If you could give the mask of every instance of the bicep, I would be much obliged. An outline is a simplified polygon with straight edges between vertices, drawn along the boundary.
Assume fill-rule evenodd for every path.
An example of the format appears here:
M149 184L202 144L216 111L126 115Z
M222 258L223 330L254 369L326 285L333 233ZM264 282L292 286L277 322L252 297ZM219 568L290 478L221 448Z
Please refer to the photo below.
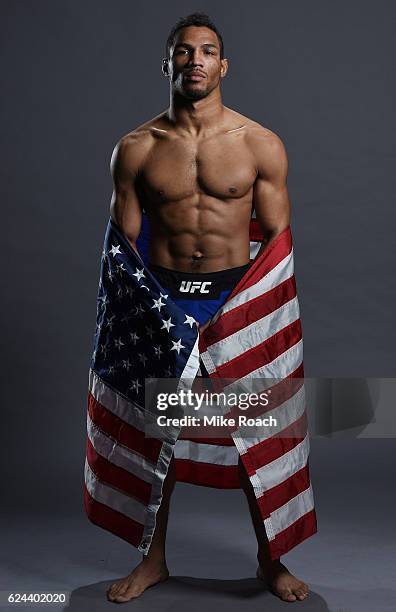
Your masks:
M136 191L137 165L126 144L121 142L116 145L112 155L110 166L113 182L113 192L110 207L110 213L111 217L134 247L141 230L142 222L142 208Z
M290 204L287 187L286 185L277 184L262 177L258 176L254 186L254 194L253 201L257 220L263 233L267 234L279 233L289 225L290 221Z
M256 147L257 177L254 185L253 202L257 220L262 230L265 235L277 235L290 224L290 203L287 186L288 161L286 152L282 142L274 133L270 138L262 139L260 146Z

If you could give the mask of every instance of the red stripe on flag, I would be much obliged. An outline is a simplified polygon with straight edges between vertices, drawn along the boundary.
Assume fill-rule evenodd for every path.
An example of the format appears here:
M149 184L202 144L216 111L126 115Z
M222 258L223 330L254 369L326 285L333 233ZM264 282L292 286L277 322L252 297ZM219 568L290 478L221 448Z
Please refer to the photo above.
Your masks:
M162 446L161 441L151 438L145 438L145 432L141 431L124 421L107 409L95 399L93 395L89 392L88 397L88 412L93 422L109 436L113 438L131 450L156 463Z
M178 439L192 441L196 443L201 443L219 446L234 446L234 442L230 434L229 438L223 437L197 437L193 435L190 434L186 435L179 435ZM212 431L212 428L208 426L204 429ZM181 429L186 429L185 427ZM224 427L223 430L224 433Z
M257 220L255 219L251 219L250 224L249 231L249 235L250 241L260 242L264 240L264 235Z
M257 405L250 403L248 407L241 413L241 409L237 407L232 407L227 414L227 417L234 418L237 422L239 414L244 414L249 418L253 418L262 416L269 412L269 413L298 393L298 392L303 385L303 379L292 377L287 377L270 386L265 387L264 383L268 383L268 380L278 380L276 379L263 379L263 387L260 391L257 388L257 379L254 379L254 393L258 395L261 393L270 393L270 399L267 406ZM230 431L235 431L238 427L232 428L230 426ZM220 380L218 385L220 388Z
M276 435L264 440L256 445L249 447L249 453L251 466L248 472L250 477L256 470L268 464L282 456L297 446L304 438L306 434L307 418L305 410L301 417ZM305 432L303 437L301 437L302 432Z
M119 512L95 500L89 493L84 482L84 506L87 516L92 523L106 530L111 532L136 547L138 547L143 536L144 526Z
M250 267L246 273L234 288L226 300L228 301L242 290L244 290L258 282L260 280L281 262L284 258L288 256L292 248L292 240L290 226L284 229L259 256Z
M109 461L97 453L90 440L87 437L86 454L89 465L94 473L98 478L102 482L118 489L127 495L135 498L141 501L147 505L149 503L151 495L151 485L138 477L119 466Z
M297 320L286 326L266 340L223 364L217 368L216 375L221 378L238 379L249 374L257 369L262 367L270 363L301 340L302 336L301 322L298 318Z
M264 518L288 502L293 498L307 489L310 484L308 464L306 466L291 476L286 480L267 491L259 498L256 499L261 513Z
M301 517L282 532L277 535L275 539L269 542L270 553L272 559L276 559L288 552L303 541L317 532L317 527L316 514L314 509L313 509Z
M291 300L296 296L296 284L294 275L267 292L256 297L234 308L230 311L223 314L213 325L208 327L205 336L205 346L209 347L213 344L219 341L219 337L224 338L232 334L241 330L249 325L270 314Z
M238 466L233 465L229 466L220 465L198 462L186 459L175 459L176 471L176 480L198 485L224 489L233 488L241 488L239 477Z

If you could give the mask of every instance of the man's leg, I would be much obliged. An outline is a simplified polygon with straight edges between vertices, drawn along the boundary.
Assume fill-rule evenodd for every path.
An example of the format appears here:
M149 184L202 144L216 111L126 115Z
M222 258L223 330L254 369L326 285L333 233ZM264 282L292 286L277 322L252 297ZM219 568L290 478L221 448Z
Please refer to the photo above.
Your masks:
M280 561L280 559L272 560L270 556L268 542L263 520L259 509L252 485L240 457L239 458L239 476L241 485L246 495L258 545L257 557L259 564L257 576L266 582L273 593L285 601L303 600L307 597L309 590L307 585L292 575Z
M156 525L151 545L147 555L143 555L143 559L134 569L131 574L117 581L108 589L107 594L109 600L116 602L126 602L141 595L145 589L159 582L166 580L169 576L169 571L166 563L165 548L169 509L171 496L176 482L176 471L174 457L172 456L167 475L164 481L162 501L156 517Z

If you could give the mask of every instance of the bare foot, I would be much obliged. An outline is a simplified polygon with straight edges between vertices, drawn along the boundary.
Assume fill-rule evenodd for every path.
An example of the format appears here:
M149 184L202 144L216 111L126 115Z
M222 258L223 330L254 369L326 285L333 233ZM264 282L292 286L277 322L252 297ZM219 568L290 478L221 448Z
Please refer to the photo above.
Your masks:
M166 580L169 576L169 571L164 561L154 561L146 557L135 568L129 575L115 582L107 591L107 597L109 601L120 603L125 602L138 597L149 587Z
M284 601L292 602L298 600L303 600L308 596L309 588L306 584L291 574L285 566L278 560L273 562L263 570L261 566L257 568L256 577L264 581L271 592L279 597Z

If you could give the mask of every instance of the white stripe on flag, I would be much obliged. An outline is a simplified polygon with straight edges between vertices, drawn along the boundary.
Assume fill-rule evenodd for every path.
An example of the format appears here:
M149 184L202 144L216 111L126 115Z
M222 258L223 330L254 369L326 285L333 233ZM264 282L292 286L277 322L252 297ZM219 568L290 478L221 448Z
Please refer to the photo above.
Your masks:
M260 242L250 241L250 259L254 259L256 256L260 248L262 243Z
M146 411L133 402L125 398L114 391L103 382L91 368L89 375L89 389L96 401L122 420L134 427L143 432L145 431L146 419L145 415Z
M92 498L101 503L117 511L139 523L145 525L147 510L145 506L135 498L131 497L108 485L100 481L91 469L86 458L85 467L85 481L87 489Z
M90 442L98 454L113 464L118 466L135 475L139 478L151 484L153 480L153 475L156 468L156 464L152 463L140 455L132 451L112 438L108 437L87 415L87 432Z
M256 470L256 474L260 482L262 494L266 491L278 485L286 480L306 465L308 459L309 449L309 439L307 434L303 440L292 449L273 461ZM260 496L259 490L256 495ZM254 482L256 486L257 481Z
M261 415L266 417L271 416L277 420L277 425L266 428L262 426L257 427L260 437L253 437L248 435L252 428L240 426L236 432L244 439L246 448L254 446L271 437L277 435L282 438L281 432L299 419L304 414L305 408L305 389L303 384L298 391L291 397L286 400L281 404L266 412ZM249 419L249 414L246 415Z
M186 459L197 462L228 466L238 465L239 454L237 449L234 445L230 446L223 446L208 444L198 443L188 440L182 440L178 439L176 443L174 451L175 459Z
M272 383L273 385L275 380L280 380L287 377L301 365L303 358L303 341L301 338L299 341L284 352L271 362L254 370L245 376L240 378L234 383L227 386L227 391L234 384L237 385L242 385L244 381L247 381L251 378L266 378L273 379Z
M299 307L297 297L295 297L279 308L238 331L211 345L207 349L213 361L218 367L237 357L239 357L245 352L260 344L299 318Z
M271 517L263 521L267 531L267 526L270 526L275 536L292 525L296 521L309 512L314 509L314 499L311 484L308 488L300 493L278 509L271 513Z
M293 249L291 249L290 253L285 257L261 279L253 285L246 289L239 292L222 306L212 320L212 324L218 319L220 315L242 305L249 301L258 297L272 289L284 281L293 276L294 270L293 253Z

